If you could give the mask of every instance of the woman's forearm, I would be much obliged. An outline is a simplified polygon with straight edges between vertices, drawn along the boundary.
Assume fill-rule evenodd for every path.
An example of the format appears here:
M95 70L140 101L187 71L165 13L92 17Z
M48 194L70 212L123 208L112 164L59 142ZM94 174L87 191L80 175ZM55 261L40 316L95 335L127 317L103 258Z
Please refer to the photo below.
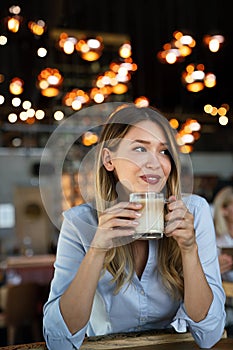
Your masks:
M183 268L184 278L184 302L186 311L189 317L195 322L199 322L205 318L207 314L213 299L213 294L211 289L207 281L202 268L198 254L198 250L196 244L192 250L183 252L182 253Z
M103 265L105 256L105 252L94 248L90 248L82 262L75 277L67 289L61 297L60 302L60 309L65 322L68 328L72 334L83 328L89 319L92 307L94 297L101 272Z

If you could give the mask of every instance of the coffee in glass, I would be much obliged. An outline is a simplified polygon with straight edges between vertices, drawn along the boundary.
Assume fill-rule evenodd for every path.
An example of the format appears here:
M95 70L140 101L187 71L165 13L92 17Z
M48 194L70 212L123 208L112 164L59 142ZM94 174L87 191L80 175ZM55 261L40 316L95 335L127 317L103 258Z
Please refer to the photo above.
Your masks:
M136 220L140 223L136 227L136 233L132 238L141 239L159 239L163 237L164 227L164 204L165 202L163 193L151 192L143 192L139 193L130 193L130 202L141 203L143 208L140 210L141 216Z

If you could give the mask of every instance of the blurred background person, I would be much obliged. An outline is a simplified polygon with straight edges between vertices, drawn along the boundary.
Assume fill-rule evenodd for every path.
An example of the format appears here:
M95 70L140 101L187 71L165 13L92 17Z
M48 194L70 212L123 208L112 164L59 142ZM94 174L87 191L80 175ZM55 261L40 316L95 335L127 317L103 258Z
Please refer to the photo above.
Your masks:
M214 198L213 205L214 221L216 233L216 238L218 249L220 269L223 282L224 281L229 281L233 283L233 255L227 254L223 252L222 248L232 248L233 252L233 186L227 186L220 189L217 193ZM233 337L233 298L227 297L226 302L226 329L229 337Z

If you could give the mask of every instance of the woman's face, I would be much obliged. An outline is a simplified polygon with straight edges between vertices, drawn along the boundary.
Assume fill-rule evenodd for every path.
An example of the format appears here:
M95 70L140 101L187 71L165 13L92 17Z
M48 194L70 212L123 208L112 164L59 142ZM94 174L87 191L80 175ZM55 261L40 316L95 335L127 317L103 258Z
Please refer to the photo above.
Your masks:
M223 214L228 223L233 223L233 198L232 201L226 206L228 207L223 208Z
M148 120L139 123L131 127L123 139L121 140L117 150L113 152L105 149L103 159L108 159L110 163L103 162L107 170L114 171L121 185L128 189L129 192L140 192L153 191L160 192L164 187L171 171L171 161L168 152L168 147L164 133L158 125L153 122Z

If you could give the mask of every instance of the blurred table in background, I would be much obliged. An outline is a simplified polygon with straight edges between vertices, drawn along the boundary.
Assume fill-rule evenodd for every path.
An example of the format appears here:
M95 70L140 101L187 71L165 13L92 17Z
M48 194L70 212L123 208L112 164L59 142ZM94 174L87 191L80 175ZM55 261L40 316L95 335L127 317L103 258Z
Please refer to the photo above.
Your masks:
M3 261L1 262L0 267L3 275L4 271L5 281L1 283L0 294L0 307L4 310L8 286L28 282L35 282L41 286L41 290L42 302L47 298L47 296L51 280L53 278L54 268L55 255L48 254L44 255L22 256L12 256L8 257Z
M13 272L20 276L22 282L36 282L43 285L50 283L53 276L54 270L53 266L55 259L55 255L48 254L44 255L22 256L15 256L7 257L5 261L4 260L6 274Z

